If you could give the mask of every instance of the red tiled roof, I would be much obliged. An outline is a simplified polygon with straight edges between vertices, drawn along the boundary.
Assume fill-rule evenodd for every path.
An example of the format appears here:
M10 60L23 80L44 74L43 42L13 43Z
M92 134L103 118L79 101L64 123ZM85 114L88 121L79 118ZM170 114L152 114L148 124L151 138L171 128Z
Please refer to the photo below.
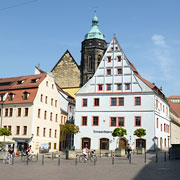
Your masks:
M131 67L133 71L139 79L143 81L143 82L153 90L160 96L163 98L165 98L165 96L158 87L157 87L153 84L148 81L141 76L133 64L127 59L127 60Z
M171 112L174 113L176 116L180 117L180 103L174 103L172 101L169 100L168 102L170 106L170 107L173 110ZM175 113L174 112L175 112Z
M4 101L5 102L0 101L0 104L4 104L21 103L28 103L33 102L35 97L37 93L39 84L43 81L46 76L45 72L44 74L32 75L18 77L8 78L1 78L0 81L0 94L4 94L9 93ZM30 93L29 94L28 99L26 100L23 99L24 92ZM9 100L9 95L10 93L14 94L14 96L12 100ZM23 81L21 80L25 81L21 84L18 84L18 81ZM38 79L37 82L33 82L31 81L35 79Z
M169 96L168 99L177 99L175 98L180 99L180 96Z

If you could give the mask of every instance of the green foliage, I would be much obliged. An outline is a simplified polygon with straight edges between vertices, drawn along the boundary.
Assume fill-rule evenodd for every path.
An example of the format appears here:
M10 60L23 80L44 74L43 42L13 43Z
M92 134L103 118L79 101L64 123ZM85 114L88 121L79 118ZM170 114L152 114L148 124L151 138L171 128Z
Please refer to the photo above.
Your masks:
M113 137L124 137L122 136L127 135L127 133L126 129L122 128L115 128L112 134Z
M142 137L146 135L146 130L142 128L138 128L140 129L136 129L134 132L134 135L141 138Z
M76 134L80 132L79 129L79 127L74 124L66 124L63 126L63 130L64 130L66 134L72 134L70 135Z
M6 128L0 128L0 136L8 136L12 135L11 131Z

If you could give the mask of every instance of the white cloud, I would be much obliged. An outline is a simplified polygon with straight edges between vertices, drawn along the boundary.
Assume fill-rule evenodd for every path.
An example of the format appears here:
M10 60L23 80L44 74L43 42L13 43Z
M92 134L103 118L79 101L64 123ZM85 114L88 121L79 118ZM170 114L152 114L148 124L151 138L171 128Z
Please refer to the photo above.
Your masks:
M166 48L167 46L165 39L163 35L153 35L152 38L153 41L155 45L156 45L160 47Z
M171 79L171 75L173 60L171 57L171 53L170 48L167 43L164 36L162 35L157 35L157 34L152 36L152 40L155 46L154 51L154 56L156 63L160 69L161 73L161 77L164 79Z

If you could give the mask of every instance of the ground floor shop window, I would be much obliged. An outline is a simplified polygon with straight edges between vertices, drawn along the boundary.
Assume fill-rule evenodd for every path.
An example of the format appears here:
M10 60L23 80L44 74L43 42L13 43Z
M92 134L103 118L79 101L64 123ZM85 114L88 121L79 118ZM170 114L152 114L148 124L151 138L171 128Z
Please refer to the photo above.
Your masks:
M136 142L136 148L141 148L139 147L146 148L146 140L142 139L137 139Z
M100 141L100 149L103 150L109 150L109 139L105 138L101 138Z
M91 145L90 142L91 144L91 139L89 138L82 138L82 149L86 147L87 146L89 150Z

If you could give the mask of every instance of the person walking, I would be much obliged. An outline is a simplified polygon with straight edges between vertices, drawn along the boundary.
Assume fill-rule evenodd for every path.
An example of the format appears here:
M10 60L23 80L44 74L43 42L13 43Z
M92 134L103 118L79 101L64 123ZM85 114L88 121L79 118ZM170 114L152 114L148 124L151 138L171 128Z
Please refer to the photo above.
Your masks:
M10 164L12 164L13 157L14 151L13 146L12 146L8 149L9 163Z
M130 145L128 143L127 150L127 157L129 160L130 155L132 150Z

